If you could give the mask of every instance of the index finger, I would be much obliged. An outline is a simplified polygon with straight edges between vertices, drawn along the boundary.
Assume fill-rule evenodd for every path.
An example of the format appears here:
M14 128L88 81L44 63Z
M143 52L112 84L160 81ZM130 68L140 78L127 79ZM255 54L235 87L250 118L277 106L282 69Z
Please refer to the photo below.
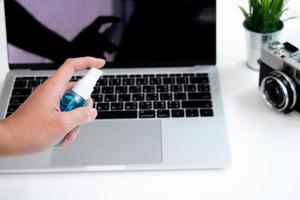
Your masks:
M84 69L93 67L98 68L103 67L105 63L106 62L102 59L100 59L92 57L81 57L77 58L71 58L67 59L61 67L52 75L50 79L51 81L55 81L57 83L67 84L70 80L76 71L78 71Z

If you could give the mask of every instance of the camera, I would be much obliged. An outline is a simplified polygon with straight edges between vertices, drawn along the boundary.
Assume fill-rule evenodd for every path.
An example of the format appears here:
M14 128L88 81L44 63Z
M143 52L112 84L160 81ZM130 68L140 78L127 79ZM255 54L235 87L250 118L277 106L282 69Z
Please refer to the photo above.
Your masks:
M281 112L288 113L294 110L300 112L300 53L297 47L288 42L282 43L277 41L273 41L265 45L262 49L260 61L260 65L259 84L262 95L265 100L268 106L276 110Z

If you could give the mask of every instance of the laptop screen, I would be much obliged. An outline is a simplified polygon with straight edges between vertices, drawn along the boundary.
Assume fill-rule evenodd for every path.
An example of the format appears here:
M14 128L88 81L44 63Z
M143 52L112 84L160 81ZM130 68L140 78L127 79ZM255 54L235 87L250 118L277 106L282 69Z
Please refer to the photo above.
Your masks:
M104 58L109 62L109 66L125 67L170 66L205 64L215 64L216 60L216 0L210 0L92 0L52 0L48 1L34 0L5 0L5 7L9 62L11 67L25 67L58 66L66 59L70 57L89 56Z

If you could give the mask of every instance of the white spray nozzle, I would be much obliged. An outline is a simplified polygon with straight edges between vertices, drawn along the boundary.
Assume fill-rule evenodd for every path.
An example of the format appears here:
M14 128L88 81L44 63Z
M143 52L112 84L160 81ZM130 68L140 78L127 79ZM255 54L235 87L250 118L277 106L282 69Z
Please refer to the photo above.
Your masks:
M72 90L79 95L84 99L87 100L90 96L93 91L93 89L97 82L100 77L103 73L102 71L95 68L91 68L85 76L80 80L78 82L74 87Z

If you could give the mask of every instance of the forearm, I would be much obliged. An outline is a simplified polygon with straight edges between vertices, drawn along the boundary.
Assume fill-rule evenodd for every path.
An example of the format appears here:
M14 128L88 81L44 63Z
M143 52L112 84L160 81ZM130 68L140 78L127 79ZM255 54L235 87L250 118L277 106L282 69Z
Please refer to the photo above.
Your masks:
M71 111L65 112L61 112L59 108L60 100L63 95L71 85L69 81L74 74L73 72L93 66L99 68L105 65L105 60L89 57L85 57L83 58L74 58L67 61L45 82L36 88L30 96L26 100L14 113L4 120L0 121L0 157L11 156L18 156L42 152L52 147L55 142L59 139L64 138L63 142L60 144L61 148L65 146L67 142L74 141L79 130L79 126L90 122L96 118L97 112L96 110L92 108L93 103L91 99L87 102L89 104L84 108L77 108Z
M14 144L12 134L5 120L0 120L0 157L11 156L15 154L13 153L15 149L14 148L15 145Z

